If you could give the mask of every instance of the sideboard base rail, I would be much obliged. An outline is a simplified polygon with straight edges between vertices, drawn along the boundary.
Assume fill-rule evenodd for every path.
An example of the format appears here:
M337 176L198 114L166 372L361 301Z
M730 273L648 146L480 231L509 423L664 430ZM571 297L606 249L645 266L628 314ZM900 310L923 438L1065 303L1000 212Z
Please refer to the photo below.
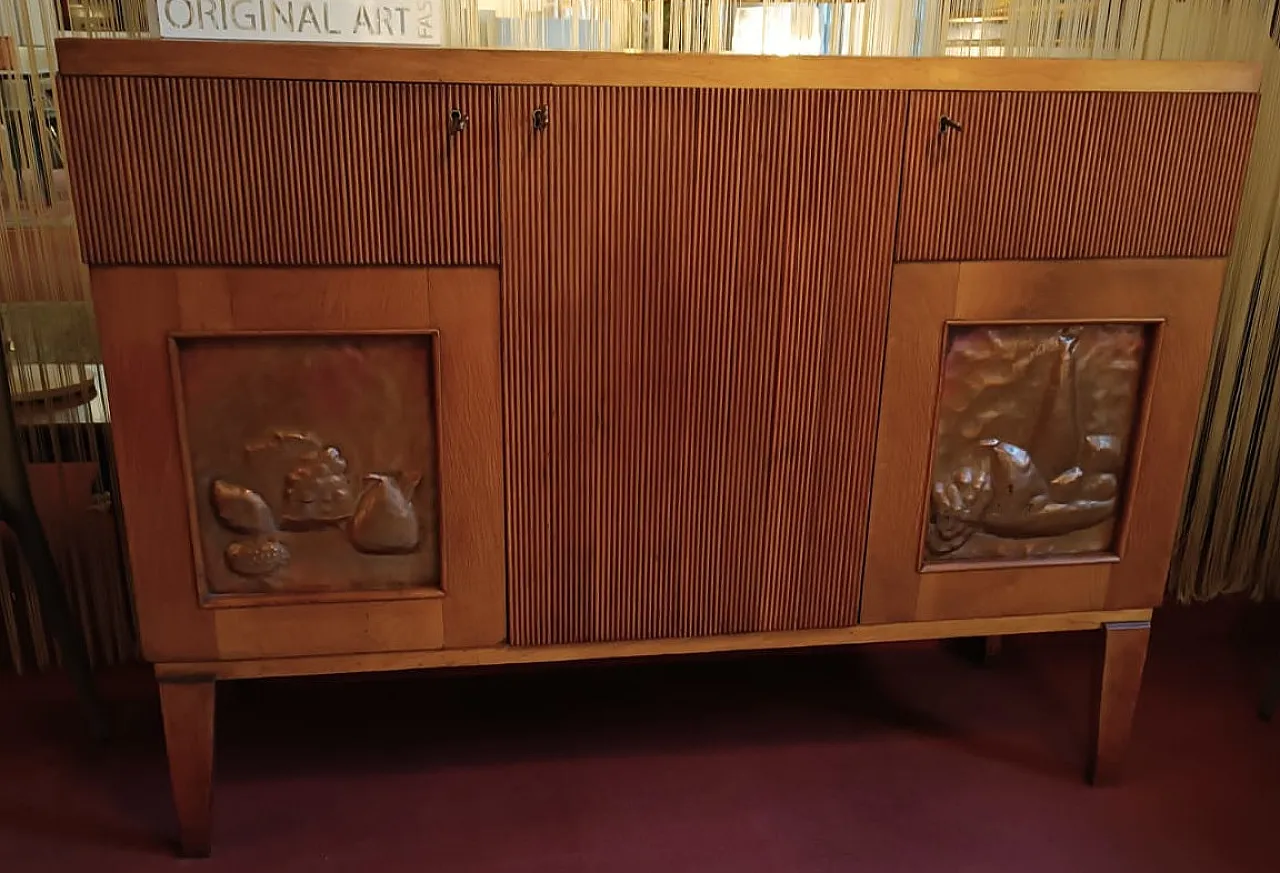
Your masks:
M972 619L892 623L817 630L766 632L707 637L587 643L532 647L497 646L476 648L214 661L156 663L155 670L159 680L198 676L228 679L280 677L547 662L620 659L636 657L848 645L881 642L897 642L1098 629L1111 622L1149 622L1153 609L1134 609Z
M1079 630L1101 631L1103 643L1095 678L1094 711L1086 777L1095 785L1116 782L1128 743L1149 639L1151 609L967 620L858 626L844 629L751 634L708 638L599 643L531 648L497 647L446 651L361 654L202 663L165 663L156 665L181 854L187 857L204 857L211 853L215 692L216 680L535 662L575 661L689 653L791 648Z

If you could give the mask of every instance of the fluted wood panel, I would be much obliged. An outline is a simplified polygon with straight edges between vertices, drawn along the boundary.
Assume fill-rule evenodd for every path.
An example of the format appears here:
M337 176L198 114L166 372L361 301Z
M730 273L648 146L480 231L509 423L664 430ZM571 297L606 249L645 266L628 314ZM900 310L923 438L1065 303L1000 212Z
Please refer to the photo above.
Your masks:
M521 645L667 637L848 625L856 618L889 287L905 97L898 93L566 88L503 88L499 101L504 247L504 330L511 642ZM530 113L545 102L550 129L534 132Z
M1225 255L1230 245L1257 103L1255 94L1017 93L922 92L912 95L905 144L903 193L897 256L899 261L1127 257L1215 257ZM945 115L964 128L940 134L940 118Z
M69 156L84 256L88 264L248 265L456 265L497 263L496 161L491 90L466 86L398 83L64 76L60 80L61 117L70 143ZM456 108L470 116L466 131L450 136L448 114Z

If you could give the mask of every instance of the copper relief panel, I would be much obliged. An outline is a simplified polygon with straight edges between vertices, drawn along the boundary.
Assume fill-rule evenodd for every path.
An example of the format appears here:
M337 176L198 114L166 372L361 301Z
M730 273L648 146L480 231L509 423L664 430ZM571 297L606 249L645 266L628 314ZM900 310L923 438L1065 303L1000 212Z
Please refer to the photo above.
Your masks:
M258 336L178 339L177 356L199 541L207 590L214 594L279 592L288 593L439 587L436 415L431 335L333 336Z
M1117 521L1138 414L1150 329L1144 325L1111 323L1082 325L951 325L947 336L932 467L929 519L925 544L925 564L966 560L1021 559L1113 552Z

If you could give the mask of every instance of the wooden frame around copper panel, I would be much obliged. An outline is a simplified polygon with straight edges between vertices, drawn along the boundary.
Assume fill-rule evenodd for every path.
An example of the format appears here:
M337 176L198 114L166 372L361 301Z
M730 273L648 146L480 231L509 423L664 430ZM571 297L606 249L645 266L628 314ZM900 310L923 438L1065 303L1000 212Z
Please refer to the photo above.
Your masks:
M1159 604L1176 527L1225 264L1224 260L899 263L894 275L867 556L860 617L862 623L969 619L1101 609L1140 608ZM1156 323L1156 338L1147 352L1147 368L1129 463L1126 500L1116 534L1117 554L1001 563L984 562L924 570L920 565L936 419L943 344L948 327L957 323Z
M205 608L230 608L272 605L358 601L426 599L443 598L447 593L443 568L445 493L437 488L436 539L440 549L438 560L441 566L438 586L420 586L407 588L339 591L239 593L222 594L209 591L199 523L194 476L191 468L188 429L179 347L183 341L273 338L420 337L429 338L433 400L436 415L433 423L436 452L432 460L435 470L435 481L439 483L442 470L443 438L438 405L440 393L440 330L433 328L401 330L313 331L293 330L245 331L176 331L169 334L169 358L175 401L181 458L186 489L197 585L201 606Z
M332 652L415 651L502 643L506 635L505 568L497 270L486 268L332 268L279 270L264 268L93 268L92 283L116 421L114 433L124 518L136 582L134 587L146 658L160 662L310 656ZM466 463L440 462L442 597L365 597L336 601L307 596L280 602L253 600L228 609L205 608L196 581L189 512L191 507L185 453L178 434L178 404L170 362L172 334L285 333L300 334L417 333L438 330L436 381L439 432L451 428L452 438L440 438L439 451L465 446ZM470 362L446 370L450 349L459 350ZM447 416L460 396L475 401ZM381 280L368 289L360 284L374 274Z

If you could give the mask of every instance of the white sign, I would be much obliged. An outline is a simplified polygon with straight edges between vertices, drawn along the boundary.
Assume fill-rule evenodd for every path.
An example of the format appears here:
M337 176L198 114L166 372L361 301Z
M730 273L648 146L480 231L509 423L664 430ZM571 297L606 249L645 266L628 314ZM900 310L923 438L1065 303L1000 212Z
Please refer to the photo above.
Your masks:
M442 25L438 0L394 0L375 2L371 0L157 0L157 14L161 36L173 38L241 41L289 41L440 45Z

